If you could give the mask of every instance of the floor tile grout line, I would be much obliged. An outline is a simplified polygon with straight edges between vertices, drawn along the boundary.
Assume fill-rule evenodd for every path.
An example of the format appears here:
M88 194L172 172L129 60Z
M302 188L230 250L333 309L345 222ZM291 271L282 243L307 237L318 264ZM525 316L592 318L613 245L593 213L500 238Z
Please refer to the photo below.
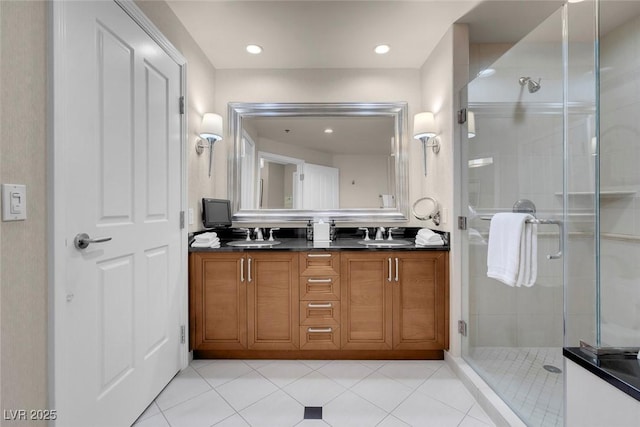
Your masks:
M159 404L157 404L157 399L160 395L162 392L158 395L154 401L156 403L161 412L165 413L164 412L169 410L175 407L192 400L212 390L215 390L205 379L201 377L202 380L206 383L209 388L209 390L204 391L185 400L170 406L165 409L162 409ZM175 380L177 376L173 378L171 382ZM196 370L192 368L194 371Z
M211 386L201 374L195 369L194 369L198 374L211 388L227 405L237 414L242 417L236 409L235 407L230 404L224 396L217 391L215 387ZM234 415L233 414L228 417L226 418L228 418ZM196 396L194 396L193 398L198 397ZM236 379L239 378L238 376ZM190 400L192 399L187 399L189 400L186 401ZM251 368L250 365L249 368ZM163 414L164 416L164 411ZM221 422L222 420L219 421ZM226 384L225 382L224 384ZM203 394L205 393L201 393ZM200 396L201 394L200 395L197 395ZM177 406L176 404L175 406ZM218 424L219 422L218 423L215 424ZM247 424L249 424L248 422Z
M331 361L319 367L314 368L302 362L299 362L311 370L307 374L281 386L276 384L252 366L243 361L250 371L218 386L221 386L248 374L252 371L256 372L259 376L266 380L277 389L238 411L223 397L213 385L211 385L195 367L191 367L204 382L208 385L209 389L175 405L173 405L163 410L159 406L155 400L154 401L160 412L169 425L171 425L166 416L165 412L183 403L185 403L210 391L215 389L216 394L235 412L222 420L218 421L215 425L237 414L248 424L251 425L239 412L245 410L276 393L277 391L281 391L298 403L303 407L306 405L297 399L284 388L315 372L341 387L343 390L337 395L325 403L323 407L332 402L349 391L381 410L385 415L380 422L382 422L390 416L396 417L392 413L408 399L416 394L430 398L446 405L464 415L463 419L468 416L475 420L483 423L485 422L469 415L468 412L472 409L473 404L466 413L438 399L418 391L421 386L434 376L433 375L441 369L444 364L431 371L430 375L419 383L419 385L413 388L379 371L385 366L394 361L386 361L374 369L360 362L358 363L372 371L348 388L318 370L334 361ZM353 390L356 386L376 372L384 377L410 389L410 393L390 411L386 410ZM332 426L327 420L321 419L326 425ZM264 366L268 366L278 361L272 361ZM295 425L305 422L303 419ZM429 371L433 368L429 366ZM401 422L405 423L401 418Z
M169 420L166 415L165 415L163 411L160 411L160 413L165 420L168 426L173 427L169 421Z

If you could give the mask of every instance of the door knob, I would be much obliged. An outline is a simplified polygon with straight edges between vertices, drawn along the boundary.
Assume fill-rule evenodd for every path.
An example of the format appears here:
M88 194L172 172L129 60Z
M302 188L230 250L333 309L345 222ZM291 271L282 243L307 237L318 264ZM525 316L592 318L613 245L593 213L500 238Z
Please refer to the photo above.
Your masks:
M107 242L113 239L110 237L91 239L89 235L85 233L80 233L74 237L74 244L77 249L84 249L88 247L92 243L98 243Z

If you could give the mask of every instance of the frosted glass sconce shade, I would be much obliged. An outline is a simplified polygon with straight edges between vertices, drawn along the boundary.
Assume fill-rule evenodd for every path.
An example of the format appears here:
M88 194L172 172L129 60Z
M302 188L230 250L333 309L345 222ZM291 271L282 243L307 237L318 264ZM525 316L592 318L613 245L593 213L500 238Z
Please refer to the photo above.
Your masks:
M201 139L198 140L196 144L196 151L199 156L203 152L205 148L209 148L210 151L208 176L211 177L212 166L213 162L213 146L215 142L222 139L223 131L223 120L220 115L213 113L205 113L202 120L199 135Z
M415 139L420 140L422 144L423 154L423 167L424 175L427 176L427 147L431 147L433 152L436 154L440 151L440 141L437 136L435 118L433 112L422 112L414 115L414 130L413 134ZM430 139L434 142L429 143Z
M221 116L217 114L213 113L206 113L203 117L202 123L200 129L200 137L207 139L212 139L216 141L222 139L223 131L223 120Z
M413 134L415 139L419 139L425 137L429 138L433 137L437 134L436 131L435 119L433 113L429 112L422 112L414 115L414 130Z

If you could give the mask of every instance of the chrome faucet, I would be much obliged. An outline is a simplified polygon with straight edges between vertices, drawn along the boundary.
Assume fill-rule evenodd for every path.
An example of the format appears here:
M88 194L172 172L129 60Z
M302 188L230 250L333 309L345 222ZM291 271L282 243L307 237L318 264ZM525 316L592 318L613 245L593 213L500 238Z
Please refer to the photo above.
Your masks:
M251 241L251 230L248 228L239 228L240 231L246 232L246 236L245 241Z
M255 240L258 241L264 241L264 238L262 229L258 227L257 226L254 230L255 236Z
M397 231L401 229L398 227L390 227L388 230L388 235L387 240L393 240L393 236L392 235L394 231Z
M357 229L364 231L365 231L364 237L364 241L368 241L371 240L369 236L369 229L365 227L360 227Z
M383 227L378 227L376 232L375 239L376 240L384 240L384 236L385 228Z

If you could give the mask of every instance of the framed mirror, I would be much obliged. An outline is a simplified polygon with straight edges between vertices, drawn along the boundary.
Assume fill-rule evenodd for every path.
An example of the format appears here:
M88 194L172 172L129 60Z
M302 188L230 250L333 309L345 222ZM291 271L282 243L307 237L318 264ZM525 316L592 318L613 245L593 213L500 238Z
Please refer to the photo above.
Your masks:
M408 111L406 103L228 103L229 130L234 142L234 148L229 170L229 194L232 204L234 222L274 222L322 219L346 222L404 222L408 220L408 189L406 144Z

